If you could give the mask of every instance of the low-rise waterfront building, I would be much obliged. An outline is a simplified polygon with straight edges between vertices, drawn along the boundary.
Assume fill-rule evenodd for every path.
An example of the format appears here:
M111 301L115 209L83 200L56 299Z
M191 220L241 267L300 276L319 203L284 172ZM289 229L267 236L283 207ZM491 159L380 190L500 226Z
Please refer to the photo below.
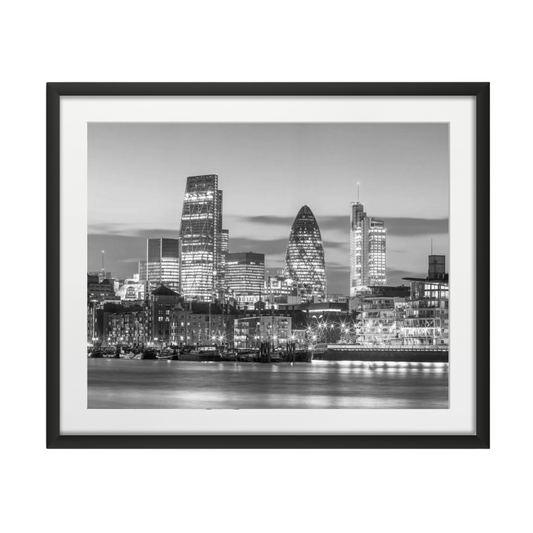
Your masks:
M108 327L107 328L107 345L114 345L121 344L131 346L143 346L150 342L150 330L147 313L144 307L137 306L129 309L114 313L110 313L107 318Z
M221 305L202 302L190 302L184 305L177 306L171 311L170 320L171 333L170 342L175 345L196 346L216 345L221 346L231 346L233 342L233 320L236 310L228 305Z
M365 346L384 345L398 345L402 344L401 332L403 327L406 304L405 298L383 297L365 297L362 303L362 307L357 324L357 343Z
M151 328L151 341L160 344L169 344L171 341L171 314L174 308L179 305L182 300L179 294L166 286L161 285L150 293L148 309Z
M407 306L402 334L404 343L416 345L449 345L449 289L448 276L445 265L445 255L429 255L428 277L424 279L418 278L403 278L410 281L411 287L410 299Z
M234 344L235 348L258 348L262 342L269 342L275 347L284 345L291 340L292 326L292 318L289 316L268 315L266 316L260 316L246 317L235 319L234 324Z

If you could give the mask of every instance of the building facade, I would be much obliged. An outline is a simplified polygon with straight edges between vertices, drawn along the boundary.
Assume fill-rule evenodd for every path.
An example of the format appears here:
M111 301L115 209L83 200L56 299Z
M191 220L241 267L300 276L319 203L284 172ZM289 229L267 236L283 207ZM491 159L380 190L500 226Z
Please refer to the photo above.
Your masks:
M147 282L141 282L131 279L126 279L119 289L115 294L122 300L129 301L143 301L145 298L147 292L146 287Z
M357 326L357 343L364 346L385 345L402 345L403 341L402 334L407 303L405 298L373 296L363 298L362 309Z
M167 287L161 285L151 293L149 300L148 311L151 328L150 335L150 340L160 344L169 344L171 341L171 314L174 308L180 305L180 298L179 294Z
M142 282L147 282L147 288L150 293L160 285L164 285L176 292L180 292L180 243L179 239L164 238L152 238L147 240L146 261L139 262L139 280Z
M324 250L319 227L311 209L305 204L298 213L293 223L290 233L286 256L286 275L293 280L297 288L297 292L303 302L322 301L326 300L326 275Z
M233 315L223 306L207 303L203 303L191 302L182 308L181 306L175 307L171 314L171 343L176 345L195 346L205 346L209 345L226 346L232 345L233 341Z
M221 251L220 258L219 275L220 283L224 291L224 301L226 301L228 297L228 290L226 281L227 271L227 255L229 252L229 230L225 229L221 229L221 243L220 247Z
M386 284L386 231L384 221L368 217L362 204L358 202L352 202L351 206L350 229L350 296L354 296L369 286L380 286Z
M131 346L143 346L149 342L149 326L146 313L144 308L139 307L123 311L109 314L107 318L108 323L106 340L108 346L119 344Z
M295 306L301 304L301 299L298 295L297 288L293 280L289 278L281 272L274 276L268 276L265 282L264 291L264 298L263 298L267 308L279 309L280 305L290 305Z
M225 281L227 289L240 307L244 307L253 304L261 299L264 290L265 276L265 256L262 254L251 252L226 253L226 270Z
M428 261L428 275L426 279L414 278L403 278L411 282L411 292L409 304L406 310L403 335L405 344L449 345L449 286L444 255L430 255Z
M403 278L410 281L410 293L405 295L406 286L385 288L378 292L376 287L373 287L374 295L361 296L357 326L357 343L362 345L445 346L449 345L449 305L448 276L445 272L445 256L429 256L428 277L424 279L418 278Z
M292 327L292 318L288 316L268 315L270 316L258 316L239 318L234 320L234 344L235 348L247 349L258 348L262 342L269 342L274 348L285 345L291 341Z
M211 302L223 294L222 245L222 191L218 189L218 175L211 175L191 176L187 178L182 214L180 235L181 239L181 292L186 301L200 301Z
M100 299L115 296L114 285L114 279L100 279L98 276L88 272L87 283L87 289L89 298L94 299Z

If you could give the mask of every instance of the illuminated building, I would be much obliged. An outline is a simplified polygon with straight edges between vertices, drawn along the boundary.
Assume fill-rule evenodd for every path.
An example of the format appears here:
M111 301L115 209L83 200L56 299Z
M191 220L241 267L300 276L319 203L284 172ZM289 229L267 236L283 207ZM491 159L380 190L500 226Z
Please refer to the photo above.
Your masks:
M136 281L132 279L127 279L120 287L116 294L121 300L129 301L144 300L146 292L146 282L142 282Z
M122 344L133 346L143 345L149 340L146 319L146 314L143 308L137 307L132 309L109 314L107 318L108 323L107 336L107 345Z
M151 341L165 344L170 342L171 332L171 325L170 320L172 310L180 304L180 298L179 294L164 285L161 285L153 291L150 296L149 305L147 309L151 326Z
M351 206L350 229L350 296L354 296L359 292L369 286L380 286L386 284L386 229L383 221L367 216L362 203L352 202Z
M281 316L274 315L270 316L248 317L235 319L234 324L234 344L235 348L258 348L262 342L269 342L275 347L284 345L291 339L292 323L292 318L288 316Z
M404 344L414 344L445 345L449 344L449 294L448 275L445 271L445 255L429 255L429 262L428 275L426 279L414 278L403 278L411 282L411 297L406 310L402 335L404 339Z
M410 294L406 295L406 287L372 287L374 295L370 296L361 296L361 302L358 308L361 312L358 322L357 343L365 346L374 345L428 346L445 345L449 344L449 319L448 276L445 272L445 257L430 255L428 277L424 279L418 278L403 278L411 282Z
M264 254L249 252L239 252L235 253L227 253L226 258L226 286L238 303L240 307L247 304L253 304L260 299L264 289L265 273L265 258Z
M149 330L148 314L145 307L133 304L128 306L125 301L123 306L119 300L113 302L109 301L93 302L88 307L88 343L100 346L110 346L118 343L131 344L143 343L148 340Z
M162 238L147 239L147 260L139 262L139 281L147 281L147 287L150 293L160 285L165 285L174 291L179 292L180 288L179 284L180 278L180 244L179 239Z
M183 307L177 306L170 312L171 334L171 343L176 345L199 346L213 345L226 346L233 342L233 310L226 306L200 302L191 302Z
M112 279L112 275L110 271L101 270L99 271L88 272L88 275L92 277L96 276L98 278L99 282L101 282L105 279Z
M324 249L318 224L310 208L305 204L297 214L291 229L286 256L286 274L296 283L298 294L303 302L322 301L326 299L326 278Z
M403 330L405 311L407 305L405 298L387 297L380 296L376 297L372 296L363 298L362 305L362 311L358 321L357 336L357 343L365 346L382 345L401 345L403 342L401 333Z
M220 253L221 264L219 268L220 275L219 276L221 286L224 291L224 301L226 301L227 291L227 285L226 281L227 269L226 265L227 261L227 255L229 252L229 230L223 228L221 231L221 255Z
M147 262L146 260L142 260L138 262L138 272L137 276L140 281L146 281L147 279Z
M283 271L278 271L278 274L274 276L269 276L265 283L263 292L264 296L264 300L267 308L279 309L280 305L289 305L294 306L301 303L301 299L298 295L296 286L292 280L283 274Z
M223 291L222 250L222 192L218 188L218 175L202 175L200 176L191 176L187 178L181 221L181 291L187 301L197 300L209 302L222 295Z
M87 279L87 289L89 298L94 299L101 299L105 297L111 297L115 295L114 286L114 279L104 279L99 277L97 273L90 273L89 271Z

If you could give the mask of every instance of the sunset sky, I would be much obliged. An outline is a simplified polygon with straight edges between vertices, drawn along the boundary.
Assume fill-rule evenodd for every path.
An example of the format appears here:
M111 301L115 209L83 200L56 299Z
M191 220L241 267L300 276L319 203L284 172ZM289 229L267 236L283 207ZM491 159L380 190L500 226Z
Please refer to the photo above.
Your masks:
M316 217L324 243L329 293L349 293L349 229L350 201L357 201L357 183L360 182L360 198L368 215L385 220L387 231L387 276L390 284L401 284L403 276L426 275L431 238L434 252L448 256L449 148L447 124L397 124L329 123L283 124L89 123L88 128L88 270L100 270L101 250L105 250L106 269L121 280L137 272L137 261L145 259L147 238L178 237L186 178L191 175L219 174L219 188L223 190L223 226L230 233L230 252L251 251L265 254L266 267L272 272L283 267L291 225L301 206L307 203Z

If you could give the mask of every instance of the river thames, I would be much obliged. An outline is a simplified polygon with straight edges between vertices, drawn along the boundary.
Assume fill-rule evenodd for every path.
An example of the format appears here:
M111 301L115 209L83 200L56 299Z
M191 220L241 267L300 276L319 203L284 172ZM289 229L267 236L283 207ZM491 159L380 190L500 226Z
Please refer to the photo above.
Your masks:
M287 363L272 364L219 362L204 363L174 361L105 359L88 359L88 408L95 409L332 409L338 408L351 409L448 409L448 363L386 363L337 362Z

